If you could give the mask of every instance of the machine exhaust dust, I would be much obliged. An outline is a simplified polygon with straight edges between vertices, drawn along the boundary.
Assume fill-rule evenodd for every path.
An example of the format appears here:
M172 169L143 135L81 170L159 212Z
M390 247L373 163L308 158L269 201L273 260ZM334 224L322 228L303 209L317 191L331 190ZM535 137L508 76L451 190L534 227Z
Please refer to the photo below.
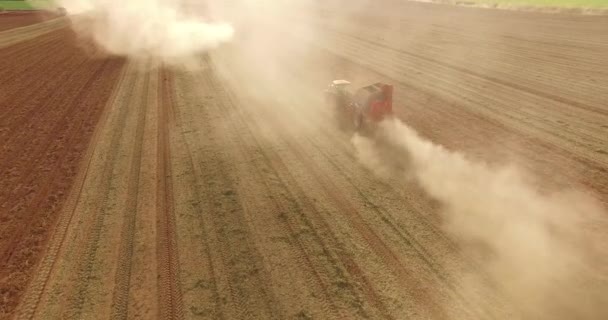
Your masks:
M445 229L464 250L480 261L482 270L516 308L522 312L523 318L538 319L605 319L608 314L606 291L606 280L600 277L601 259L606 257L606 250L601 239L590 231L606 213L592 200L576 192L540 193L522 172L513 166L496 167L467 159L463 154L450 151L421 137L412 129L398 120L392 119L382 123L375 137L371 138L355 135L353 139L360 161L375 172L385 177L396 176L419 184L430 197L443 203L441 214Z

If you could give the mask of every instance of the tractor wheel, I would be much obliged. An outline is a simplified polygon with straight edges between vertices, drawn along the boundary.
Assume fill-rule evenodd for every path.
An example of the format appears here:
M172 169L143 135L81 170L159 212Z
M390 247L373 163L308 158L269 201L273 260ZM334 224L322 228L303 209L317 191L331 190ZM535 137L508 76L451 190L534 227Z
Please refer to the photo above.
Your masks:
M355 130L358 131L362 129L363 127L363 116L360 114L355 114L353 123L354 125Z

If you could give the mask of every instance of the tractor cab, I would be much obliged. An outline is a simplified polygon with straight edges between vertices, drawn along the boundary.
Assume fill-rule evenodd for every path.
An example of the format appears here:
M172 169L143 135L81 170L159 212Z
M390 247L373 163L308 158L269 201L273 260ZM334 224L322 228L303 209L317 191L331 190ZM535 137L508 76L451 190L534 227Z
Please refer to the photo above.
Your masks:
M346 95L350 96L350 92L348 90L350 86L351 82L344 80L334 80L328 87L325 91L326 95L332 95L330 96L339 95Z
M349 104L352 98L352 94L349 90L350 82L343 80L334 80L327 88L325 91L325 96L326 102L335 106L339 108L344 105Z

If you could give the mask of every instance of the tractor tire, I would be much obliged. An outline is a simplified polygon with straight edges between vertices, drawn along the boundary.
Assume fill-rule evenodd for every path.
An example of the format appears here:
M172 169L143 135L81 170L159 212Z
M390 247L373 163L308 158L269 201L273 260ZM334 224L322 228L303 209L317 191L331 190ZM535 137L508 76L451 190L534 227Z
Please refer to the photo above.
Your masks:
M356 114L354 117L353 122L355 131L360 131L364 126L363 116L360 114Z

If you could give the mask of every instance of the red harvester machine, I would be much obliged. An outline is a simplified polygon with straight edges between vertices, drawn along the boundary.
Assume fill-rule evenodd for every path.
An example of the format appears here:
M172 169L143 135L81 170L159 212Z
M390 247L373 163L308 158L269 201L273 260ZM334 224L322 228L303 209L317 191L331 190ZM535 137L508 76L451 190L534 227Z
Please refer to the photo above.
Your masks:
M393 86L385 83L376 83L361 88L354 92L349 91L350 82L343 80L334 80L325 91L326 103L333 105L336 114L341 123L350 123L357 130L372 126L387 117L392 116L392 106Z

